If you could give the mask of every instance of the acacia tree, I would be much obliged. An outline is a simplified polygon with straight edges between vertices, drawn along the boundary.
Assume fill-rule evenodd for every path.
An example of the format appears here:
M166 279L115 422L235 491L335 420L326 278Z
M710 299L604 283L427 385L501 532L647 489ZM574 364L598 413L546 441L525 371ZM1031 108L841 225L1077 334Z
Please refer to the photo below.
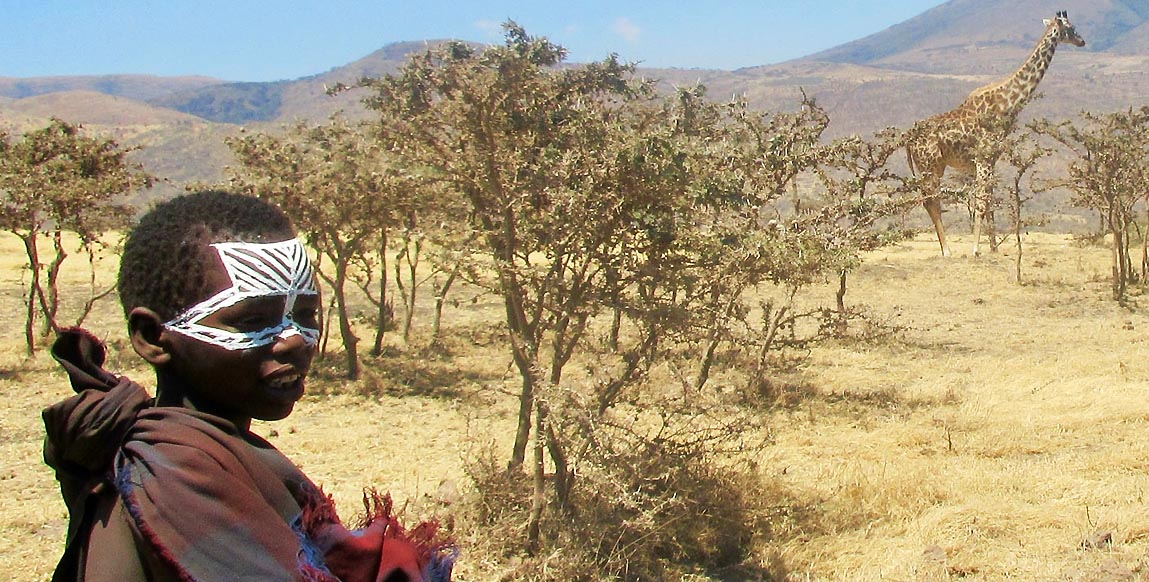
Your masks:
M1112 240L1112 270L1111 285L1112 297L1119 302L1124 302L1129 283L1136 280L1137 273L1133 268L1130 249L1137 204L1145 201L1149 191L1149 106L1105 115L1083 112L1079 121L1068 120L1057 123L1046 120L1035 122L1032 126L1038 134L1048 136L1069 149L1077 157L1070 162L1065 179L1052 181L1052 185L1068 187L1073 193L1073 204L1098 211Z
M551 421L548 400L539 396L545 387L562 384L564 368L584 342L591 320L602 310L613 283L608 273L632 273L641 270L625 263L640 255L634 245L661 245L673 234L674 214L688 198L680 188L626 188L620 184L659 176L666 185L683 170L681 160L653 155L664 150L660 133L666 125L643 125L651 117L625 105L650 96L649 86L628 79L631 69L613 58L579 68L556 68L566 52L544 39L532 38L511 22L505 45L478 52L456 43L414 58L398 75L361 82L374 91L367 104L381 113L379 135L421 176L460 194L469 206L470 222L489 258L490 280L479 280L503 298L511 355L522 379L516 436L508 467L513 470L525 464L530 436L536 436L530 471L535 484L528 527L528 548L538 550L542 512L545 506L544 450L555 467L554 487L561 504L569 501L573 474L569 466L569 453ZM641 175L619 171L624 168L641 170Z
M565 50L543 39L533 39L513 23L507 26L507 44L479 52L458 42L413 58L398 75L361 82L375 93L364 102L380 112L379 135L411 168L421 168L420 175L444 184L467 200L472 220L492 258L495 277L489 284L503 297L512 357L522 378L518 433L509 465L519 467L524 462L534 414L536 388L544 381L557 381L591 314L586 309L598 269L577 249L602 247L602 228L583 228L567 212L585 216L584 209L560 204L571 191L565 184L564 175L592 172L588 153L605 128L600 116L608 115L607 100L632 98L644 89L625 80L630 69L613 59L578 69L552 69L565 58ZM549 366L541 358L548 336L552 346Z
M820 150L814 171L822 188L806 204L816 210L799 217L806 229L820 233L844 252L838 256L838 288L835 294L836 312L830 323L833 332L839 334L846 331L850 314L845 301L848 288L847 275L860 262L858 252L872 250L904 238L908 231L891 227L880 228L878 222L919 203L913 194L916 190L907 179L892 172L887 164L891 156L905 146L897 130L889 128L868 139L853 135L836 140Z
M75 324L83 322L96 300L110 293L111 289L96 289L95 263L103 234L127 226L132 208L115 200L132 191L150 186L153 178L125 158L130 149L121 148L114 140L84 136L79 126L54 118L48 126L27 132L16 142L0 138L0 224L22 240L27 257L30 280L26 303L25 341L29 356L35 352L37 343L36 316L42 317L41 338L59 329L58 314L60 305L59 279L68 251L64 243L64 233L75 233L89 259L91 290ZM52 247L46 264L41 246L43 237L50 239Z
M744 303L744 292L764 284L782 287L791 298L798 290L824 274L829 263L837 260L815 229L809 228L777 203L800 174L815 168L824 149L818 142L830 119L812 100L804 99L796 113L754 112L741 100L719 105L703 102L704 93L696 91L689 103L679 94L685 120L694 120L697 126L689 129L688 136L708 135L703 147L686 147L701 154L689 180L712 195L694 208L698 238L685 247L695 249L700 260L694 276L701 284L702 297L687 311L700 317L693 324L706 334L692 388L699 390L707 383L720 345L731 341L770 348L769 331L753 329L746 317L751 311ZM772 309L771 319L786 317L786 308ZM749 327L749 333L735 337L738 327Z
M240 163L239 167L229 169L234 183L241 189L272 201L284 209L314 248L329 262L329 266L320 262L316 269L332 289L346 361L346 375L355 380L360 376L359 339L353 328L348 296L348 286L356 276L379 272L379 296L377 300L376 347L381 346L383 329L387 322L386 263L388 234L410 208L402 172L390 164L378 141L367 135L365 126L352 123L337 115L324 125L312 126L302 122L287 128L280 136L262 133L241 135L227 141ZM380 261L377 269L373 267L373 260Z
M660 99L615 58L579 67L560 67L566 51L508 22L505 44L480 51L455 42L414 57L398 74L357 83L372 92L364 102L379 113L378 139L419 179L461 196L469 207L470 225L488 262L477 281L502 296L510 353L522 380L516 436L508 468L521 469L531 451L532 499L527 531L529 549L538 551L547 488L553 486L558 505L573 515L574 464L597 453L595 426L615 407L637 397L629 392L675 346L720 343L724 319L742 311L743 292L759 282L809 282L829 265L837 265L845 245L802 228L765 229L763 215L796 173L810 166L825 115L810 103L794 116L757 115L740 102L722 105L707 101L700 87ZM566 367L578 353L595 363L585 393L567 380ZM596 354L593 328L603 315L609 315L613 350ZM554 405L577 391L590 409L556 416ZM655 434L640 447L665 445L665 434ZM559 430L586 419L581 435ZM700 363L699 378L713 361L713 354ZM688 416L660 410L663 419Z
M411 191L420 201L417 209L412 208L402 222L394 263L396 287L403 304L403 318L401 324L403 342L409 344L418 293L430 282L434 299L429 346L439 346L442 314L449 293L460 276L470 276L471 281L477 279L472 261L474 256L472 247L478 235L468 223L466 213L457 197L443 191L443 184L431 182Z
M1005 182L1005 203L1010 215L1011 231L1015 246L1014 274L1017 284L1023 284L1022 270L1023 244L1022 232L1029 226L1035 224L1034 220L1026 216L1024 212L1025 205L1032 197L1032 192L1025 187L1026 177L1030 176L1036 165L1040 160L1050 155L1051 150L1040 145L1029 132L1010 133L1001 144L1001 158L1006 164L1007 178Z

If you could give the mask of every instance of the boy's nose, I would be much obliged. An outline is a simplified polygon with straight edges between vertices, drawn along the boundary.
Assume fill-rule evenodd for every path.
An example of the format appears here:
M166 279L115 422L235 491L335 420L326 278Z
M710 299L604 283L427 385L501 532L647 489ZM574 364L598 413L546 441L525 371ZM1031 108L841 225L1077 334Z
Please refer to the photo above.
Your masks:
M276 338L273 347L273 352L277 352L286 353L298 350L311 350L315 345L293 325L288 325Z

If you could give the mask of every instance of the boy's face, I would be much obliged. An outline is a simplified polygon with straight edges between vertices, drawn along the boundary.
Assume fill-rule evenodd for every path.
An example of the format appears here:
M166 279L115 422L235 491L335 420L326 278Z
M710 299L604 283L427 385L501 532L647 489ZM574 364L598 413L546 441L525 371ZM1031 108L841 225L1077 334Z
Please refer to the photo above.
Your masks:
M178 390L182 400L193 408L231 420L244 429L251 419L278 420L288 416L304 390L304 383L321 329L318 320L320 299L306 254L295 239L279 243L265 244L229 243L213 245L205 251L205 299L163 326L170 332L172 359L166 379L171 386L163 386L160 391Z

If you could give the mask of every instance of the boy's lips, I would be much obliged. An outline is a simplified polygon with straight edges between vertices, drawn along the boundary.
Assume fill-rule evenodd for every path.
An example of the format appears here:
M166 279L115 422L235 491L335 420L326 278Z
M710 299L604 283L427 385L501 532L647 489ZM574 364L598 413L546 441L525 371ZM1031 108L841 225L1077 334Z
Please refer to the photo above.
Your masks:
M302 392L303 379L306 377L306 370L302 370L293 366L285 366L278 369L264 377L264 383L275 390L284 391L295 391Z
M271 387L278 389L284 389L293 385L302 378L302 374L291 374L268 379L267 382Z

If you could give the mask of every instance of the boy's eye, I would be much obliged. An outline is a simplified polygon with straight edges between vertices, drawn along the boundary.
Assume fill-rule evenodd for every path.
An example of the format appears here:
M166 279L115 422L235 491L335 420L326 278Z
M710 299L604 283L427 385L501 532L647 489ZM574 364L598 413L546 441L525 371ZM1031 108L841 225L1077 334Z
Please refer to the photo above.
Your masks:
M220 310L214 318L218 325L241 332L257 332L272 327L280 325L283 318L283 298L266 297L248 299L229 307Z
M235 319L230 322L232 326L242 331L255 331L271 327L278 324L281 318L265 314L250 314Z
M311 327L316 327L316 325L309 325L318 323L318 309L311 307L302 307L295 309L292 313L292 318L295 322L307 325Z

